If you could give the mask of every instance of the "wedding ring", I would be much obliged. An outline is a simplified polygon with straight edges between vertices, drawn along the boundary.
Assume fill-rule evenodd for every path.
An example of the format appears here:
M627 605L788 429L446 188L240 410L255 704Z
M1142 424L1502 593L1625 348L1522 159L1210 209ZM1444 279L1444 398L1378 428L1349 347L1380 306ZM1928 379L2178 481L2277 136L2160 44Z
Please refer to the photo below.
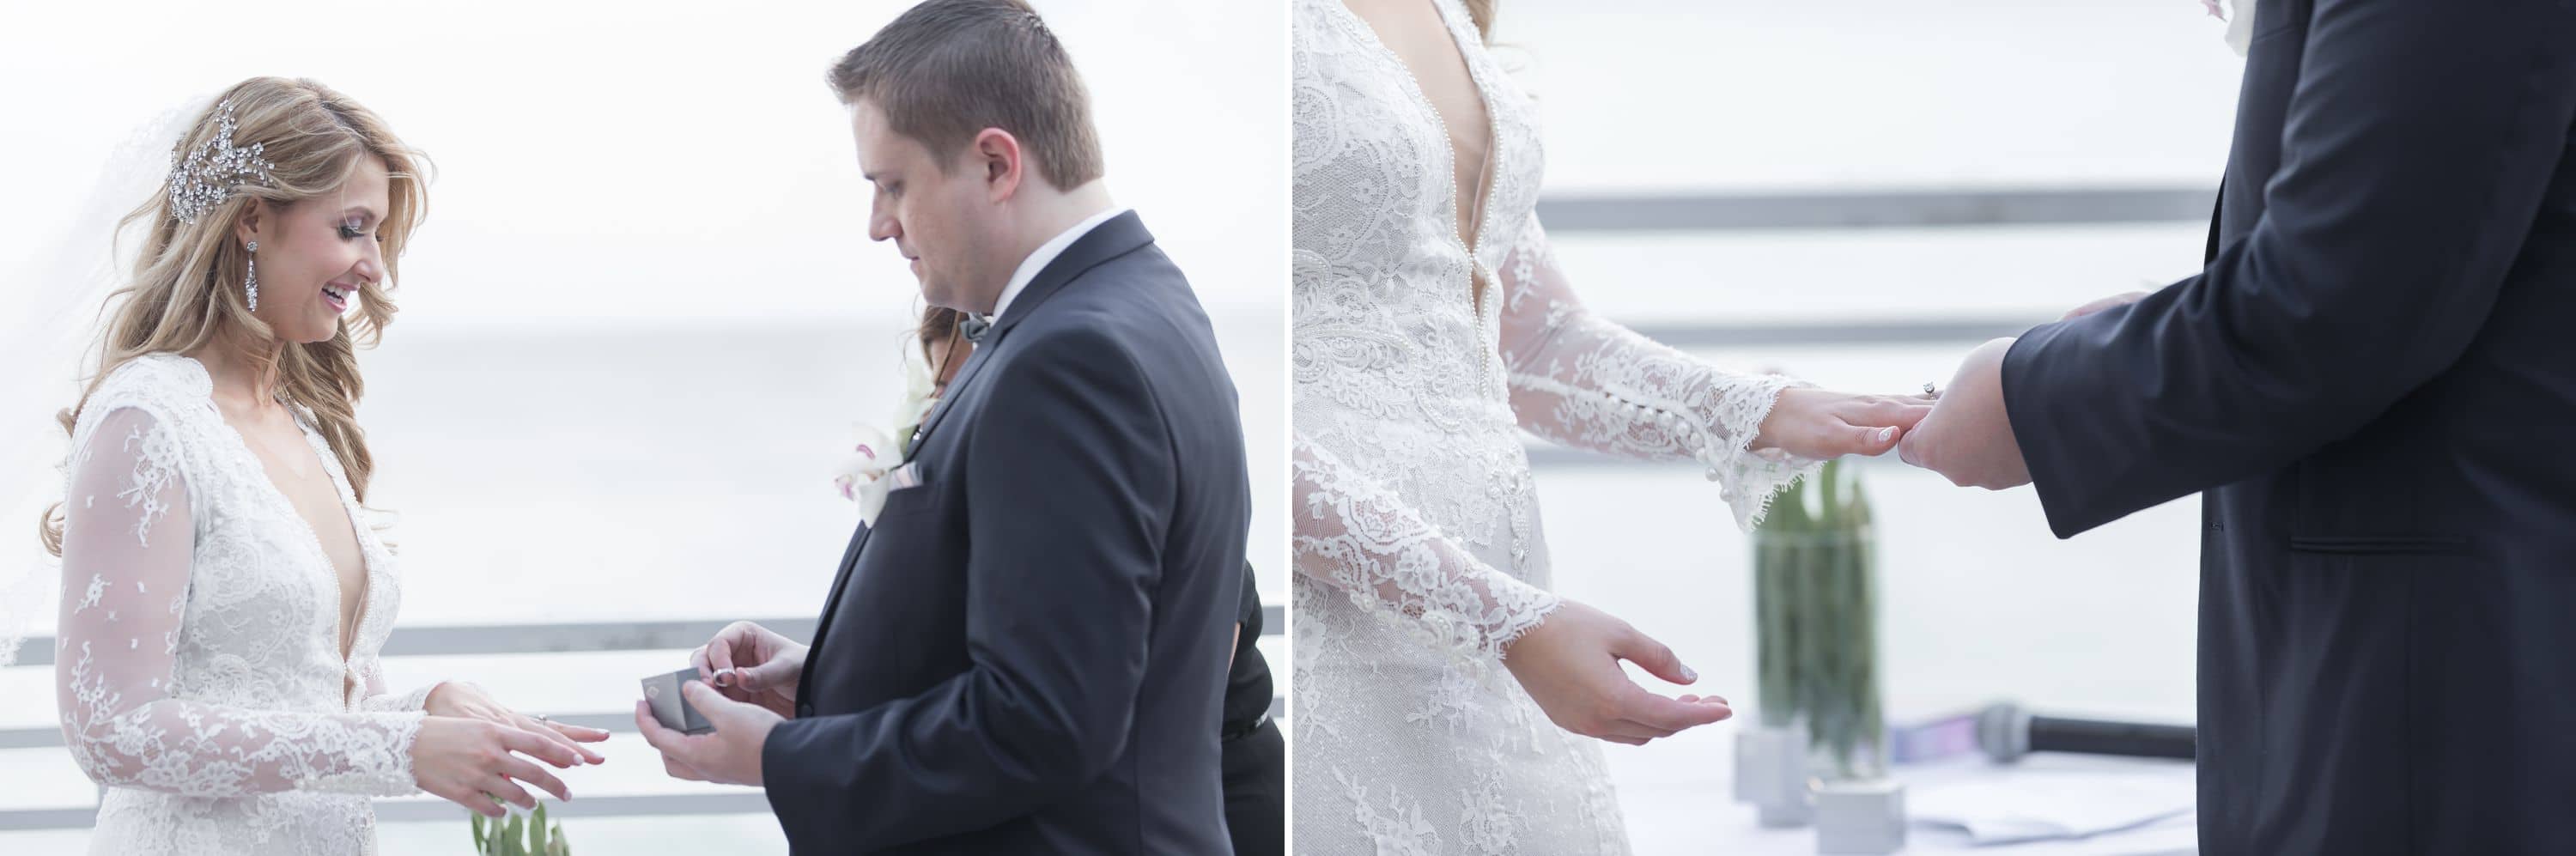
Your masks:
M1923 386L1924 393L1927 397L1938 398L1939 392L1935 384L1931 382L1926 382Z
M537 714L532 717L539 722L546 722L550 721L550 716L543 714Z

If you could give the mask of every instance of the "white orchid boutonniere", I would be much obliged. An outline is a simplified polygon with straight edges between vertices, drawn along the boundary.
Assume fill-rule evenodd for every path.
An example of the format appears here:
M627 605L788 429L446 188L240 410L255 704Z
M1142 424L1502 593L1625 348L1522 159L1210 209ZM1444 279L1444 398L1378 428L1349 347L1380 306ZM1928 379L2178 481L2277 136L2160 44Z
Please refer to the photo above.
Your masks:
M897 427L891 432L866 424L854 425L855 442L836 467L833 482L841 496L858 504L862 523L872 526L889 490L886 475L909 460L911 436L935 402L935 382L920 349L908 343L903 349L907 381L905 393L895 409L891 423Z
M2223 9L2219 0L2201 0L2201 4L2211 16L2227 21L2229 25L2224 37L2226 42L2240 57L2246 56L2250 46L2253 22L2257 6L2244 0L2229 0L2233 14L2227 9Z

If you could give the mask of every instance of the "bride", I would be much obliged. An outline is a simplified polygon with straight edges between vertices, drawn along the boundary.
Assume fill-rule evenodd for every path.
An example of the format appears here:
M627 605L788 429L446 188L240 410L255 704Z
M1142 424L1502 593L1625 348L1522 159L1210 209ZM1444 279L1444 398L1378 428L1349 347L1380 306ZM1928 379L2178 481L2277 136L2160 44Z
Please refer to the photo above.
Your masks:
M1297 0L1294 16L1294 546L1295 850L1318 853L1621 853L1628 845L1595 738L1637 745L1730 715L1723 698L1662 698L1627 681L1616 660L1628 659L1671 683L1696 679L1668 649L1617 619L1554 595L1521 429L1561 444L1628 456L1703 463L1740 526L1751 527L1774 492L1831 456L1884 453L1929 410L1929 400L1820 392L1780 377L1728 375L1587 312L1568 287L1533 211L1542 173L1533 109L1484 47L1493 0Z
M528 758L564 767L603 760L577 743L604 740L607 732L540 721L508 710L472 684L448 682L397 693L384 686L378 656L400 601L393 559L362 506L373 464L353 411L362 389L352 333L373 337L394 314L385 292L426 200L413 153L364 107L312 81L256 77L233 86L187 128L173 153L167 187L125 218L143 237L131 276L115 294L94 380L62 421L72 436L65 500L43 523L45 546L60 558L64 583L56 662L61 728L80 769L104 787L91 852L103 854L345 854L374 852L372 797L428 792L496 817L502 801L534 807L520 781L568 799L561 781Z

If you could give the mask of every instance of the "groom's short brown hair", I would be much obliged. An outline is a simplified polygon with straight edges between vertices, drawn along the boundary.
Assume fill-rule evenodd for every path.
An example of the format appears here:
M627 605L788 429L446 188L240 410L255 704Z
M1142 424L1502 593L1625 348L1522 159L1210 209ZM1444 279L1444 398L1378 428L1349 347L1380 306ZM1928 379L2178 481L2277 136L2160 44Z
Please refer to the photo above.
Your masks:
M1060 190L1077 187L1100 177L1105 169L1084 86L1067 53L1037 13L1024 0L928 0L913 7L832 66L827 79L843 103L873 102L895 132L920 142L939 155L942 169L949 167L948 154L988 127L1008 131L1033 158L1044 179Z

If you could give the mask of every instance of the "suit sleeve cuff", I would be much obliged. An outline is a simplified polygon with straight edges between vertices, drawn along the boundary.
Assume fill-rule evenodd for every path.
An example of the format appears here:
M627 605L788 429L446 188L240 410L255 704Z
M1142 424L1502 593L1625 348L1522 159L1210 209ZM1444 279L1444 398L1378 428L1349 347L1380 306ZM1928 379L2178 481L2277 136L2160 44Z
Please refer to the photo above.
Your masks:
M2061 323L2040 325L2022 334L2007 352L2001 366L2001 386L2007 417L2052 533L2062 540L2108 522L2086 508L2078 480L2081 471L2068 456L2080 453L2068 428L2076 423L2058 410L2079 399L2067 386L2078 381L2065 375L2063 362L2053 363L2046 351L2067 326Z
M827 791L813 777L814 769L802 762L798 748L811 741L808 732L818 723L809 719L789 719L774 726L765 739L761 748L763 789L774 815L791 842L800 840L800 834L813 828L819 795Z

